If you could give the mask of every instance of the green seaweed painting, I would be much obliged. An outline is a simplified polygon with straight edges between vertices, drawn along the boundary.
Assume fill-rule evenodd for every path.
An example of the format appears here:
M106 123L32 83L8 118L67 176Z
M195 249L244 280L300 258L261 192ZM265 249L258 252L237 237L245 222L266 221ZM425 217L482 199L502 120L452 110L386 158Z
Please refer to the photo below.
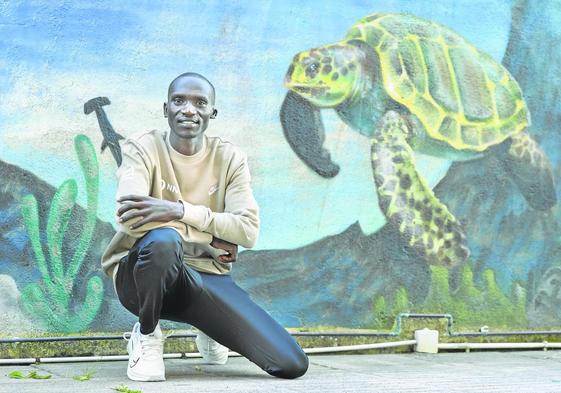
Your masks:
M449 271L446 267L431 266L431 284L427 296L420 305L414 305L410 302L406 289L401 287L394 291L391 304L382 296L377 297L373 303L372 309L376 319L373 328L385 329L390 328L396 316L402 312L429 313L446 313L451 314L459 325L466 327L477 327L488 325L495 328L512 327L527 328L528 324L526 313L526 290L517 282L513 284L512 292L510 296L503 293L497 284L493 270L487 269L483 270L480 288L476 286L471 268L466 264L463 269L460 284L456 291L452 291L449 286Z
M47 257L43 251L38 204L34 195L30 194L23 197L21 210L25 226L28 233L42 279L38 282L27 285L22 292L23 307L31 316L42 323L47 329L65 332L75 332L85 330L97 314L103 299L103 282L99 276L94 275L87 282L85 300L80 306L73 298L77 274L84 260L94 232L97 216L99 181L99 173L97 157L92 143L88 137L80 134L75 137L74 146L85 180L87 196L86 217L73 255L63 256L63 244L68 228L72 212L76 204L77 192L77 182L73 179L65 180L57 190L52 200L47 219L46 232Z

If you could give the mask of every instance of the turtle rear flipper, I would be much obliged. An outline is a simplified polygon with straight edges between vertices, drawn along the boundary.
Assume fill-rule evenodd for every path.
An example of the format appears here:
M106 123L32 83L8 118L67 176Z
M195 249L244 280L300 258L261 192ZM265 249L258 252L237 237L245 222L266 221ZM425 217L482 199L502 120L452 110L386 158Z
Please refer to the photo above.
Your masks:
M511 141L507 141L502 145L498 147L506 171L511 176L530 206L537 210L548 210L556 204L556 196L551 168L547 158L534 139L525 131L512 136Z
M457 220L434 194L432 190L418 174L415 168L412 150L407 141L408 127L406 122L398 113L391 111L385 114L380 123L379 129L372 141L372 165L378 194L379 206L391 224L396 227L414 249L424 255L428 263L433 265L452 266L461 264L469 255L465 236Z
M331 178L337 175L340 167L331 160L329 152L322 147L324 140L324 128L319 109L315 107L309 102L290 90L286 96L281 108L280 117L285 136L289 144L298 157L307 165L317 173L323 177Z

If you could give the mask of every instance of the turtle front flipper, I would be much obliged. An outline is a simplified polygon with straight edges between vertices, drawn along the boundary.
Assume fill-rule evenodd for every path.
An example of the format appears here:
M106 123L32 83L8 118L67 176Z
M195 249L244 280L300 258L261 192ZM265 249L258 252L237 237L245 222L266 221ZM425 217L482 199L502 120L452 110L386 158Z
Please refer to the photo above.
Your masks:
M286 139L293 150L300 159L313 170L323 177L331 178L337 175L340 167L331 160L329 152L322 147L324 140L324 129L319 110L309 102L290 90L286 96L281 108L280 118Z
M445 205L436 197L431 189L416 171L412 149L407 142L408 124L397 112L389 111L382 117L379 128L372 139L372 164L380 208L390 223L398 229L412 248L424 255L430 265L454 266L464 262L469 254L464 233L455 217L450 213Z
M556 196L552 172L549 161L534 139L525 131L511 136L510 146L508 141L499 147L502 157L502 161L507 172L511 176L530 206L535 209L544 211L548 210L556 204Z

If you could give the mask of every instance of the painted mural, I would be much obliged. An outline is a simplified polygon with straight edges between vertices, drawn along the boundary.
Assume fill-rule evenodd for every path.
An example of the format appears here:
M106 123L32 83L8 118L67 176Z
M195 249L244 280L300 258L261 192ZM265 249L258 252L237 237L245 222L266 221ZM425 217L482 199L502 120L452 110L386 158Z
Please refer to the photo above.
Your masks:
M549 329L561 327L561 240L559 198L561 136L558 131L561 82L557 73L561 48L561 8L558 1L511 0L429 2L398 1L325 3L321 2L208 2L206 8L178 11L174 4L127 6L106 1L80 2L10 2L0 5L0 33L9 39L0 42L0 248L0 328L7 334L128 330L133 320L116 299L111 280L101 272L100 256L115 231L115 169L122 163L119 141L137 132L166 126L161 109L169 81L183 71L205 74L216 86L219 115L206 132L231 140L248 152L254 191L261 208L262 231L255 249L242 251L232 273L252 297L287 327L390 329L398 312L452 313L459 329L467 330L486 325L493 330ZM197 13L186 30L184 17Z

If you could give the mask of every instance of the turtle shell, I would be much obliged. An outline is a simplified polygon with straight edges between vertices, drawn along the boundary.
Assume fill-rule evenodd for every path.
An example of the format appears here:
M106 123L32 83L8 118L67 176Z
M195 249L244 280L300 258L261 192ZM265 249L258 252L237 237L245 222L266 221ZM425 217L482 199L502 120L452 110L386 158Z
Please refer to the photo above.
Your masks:
M352 27L346 37L347 41L358 39L365 42L378 53L384 89L392 99L403 105L420 120L430 137L447 143L456 149L463 150L481 151L504 140L527 127L529 123L529 114L518 84L504 67L476 48L459 35L444 26L407 14L374 14L364 18Z

